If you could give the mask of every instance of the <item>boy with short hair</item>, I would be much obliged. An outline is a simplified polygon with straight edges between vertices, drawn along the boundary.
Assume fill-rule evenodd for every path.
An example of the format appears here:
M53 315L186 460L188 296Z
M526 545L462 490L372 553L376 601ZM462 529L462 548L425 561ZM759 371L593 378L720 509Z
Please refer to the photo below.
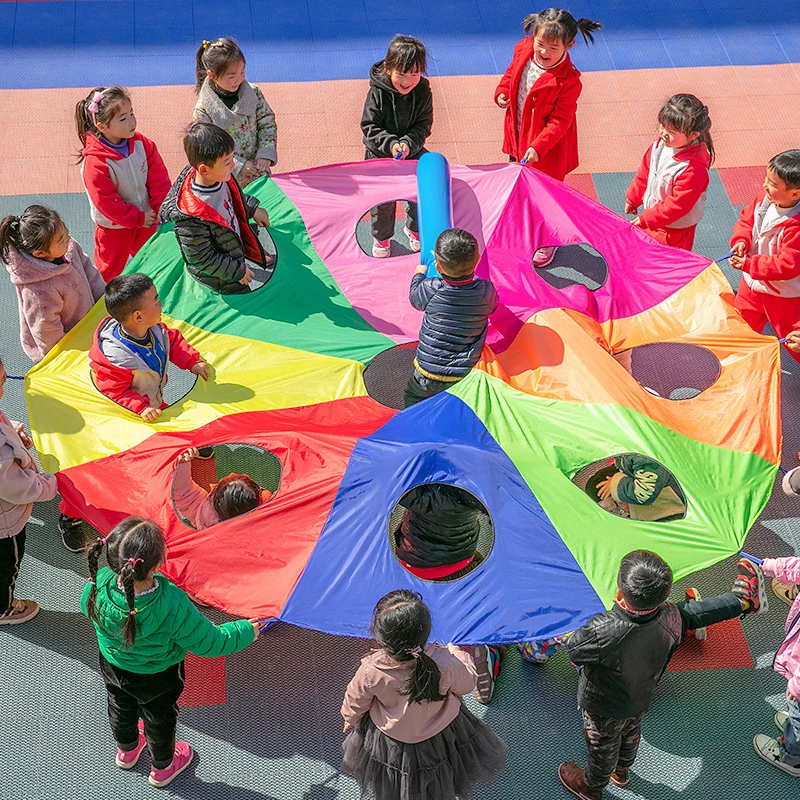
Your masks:
M729 261L732 267L743 271L743 278L736 297L735 306L747 323L760 334L769 321L778 338L783 339L800 323L800 204L800 149L784 151L772 158L767 167L763 193L741 211L739 220L735 223L731 245L733 253ZM800 362L800 355L790 349L794 358Z
M496 310L498 302L497 294L491 282L474 276L474 271L480 257L476 238L462 229L454 228L445 231L438 237L434 250L435 265L440 277L426 278L427 266L419 265L412 279L409 296L411 305L424 312L413 372L405 391L405 403L406 407L443 391L466 376L479 359L487 333L489 315Z
M167 380L166 369L168 360L208 381L209 368L195 349L188 344L178 330L167 327L161 320L161 303L152 280L145 273L124 274L111 280L105 289L105 302L109 315L100 324L96 331L89 357L97 389L112 400L139 415L147 422L156 421L165 405L162 393Z
M588 758L585 771L572 762L561 763L559 778L564 787L580 800L599 800L609 780L619 787L627 786L640 741L641 721L650 704L658 683L685 632L750 613L760 614L768 610L763 576L759 567L748 559L739 559L737 578L730 593L702 600L674 604L666 601L673 583L672 570L656 553L637 549L621 560L616 601L611 610L592 618L564 642L567 654L579 670L578 703L582 713Z
M257 198L243 194L232 172L234 164L234 140L224 129L210 123L192 123L184 137L184 148L189 164L176 180L161 207L161 214L164 219L175 223L174 230L188 270L197 281L222 294L248 293L254 274L246 262L246 257L265 269L273 264L273 259L266 255L249 222L250 217L261 227L269 225L267 210L260 208Z

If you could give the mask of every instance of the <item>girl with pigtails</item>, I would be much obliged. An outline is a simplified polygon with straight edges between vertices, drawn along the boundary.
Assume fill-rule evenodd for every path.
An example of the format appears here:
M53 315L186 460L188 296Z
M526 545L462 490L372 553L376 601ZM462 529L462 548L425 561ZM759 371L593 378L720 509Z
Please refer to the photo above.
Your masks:
M452 800L469 796L474 784L487 780L504 766L507 746L463 705L461 696L474 690L478 677L470 654L456 646L427 643L432 627L430 612L418 593L397 589L379 600L373 613L372 632L379 647L364 658L347 688L341 710L347 736L343 745L343 770L354 775L364 795L380 800Z
M253 642L259 631L259 620L240 620L214 625L196 608L185 593L159 572L168 558L162 530L153 522L133 516L122 521L107 536L97 539L88 550L90 578L81 598L81 608L93 623L98 640L100 669L108 694L108 717L117 746L116 765L123 769L133 768L146 746L151 756L150 784L157 787L166 786L190 764L194 753L189 743L175 741L179 697L184 687L184 660L188 651L205 658L236 653ZM99 558L105 552L109 566L98 568Z
M170 188L171 184L165 164L154 143L136 131L136 120L128 92L120 86L98 87L76 105L75 114L76 127L82 148L80 158L83 183L89 199L91 216L95 224L95 264L106 282L120 274L128 261L156 231L160 207Z

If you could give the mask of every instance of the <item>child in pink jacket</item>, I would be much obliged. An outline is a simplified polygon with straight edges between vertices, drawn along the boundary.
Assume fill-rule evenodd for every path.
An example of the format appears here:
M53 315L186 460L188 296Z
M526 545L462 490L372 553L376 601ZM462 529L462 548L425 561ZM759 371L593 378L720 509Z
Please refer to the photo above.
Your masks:
M20 424L13 422L0 410L0 625L16 625L32 619L39 611L39 605L34 601L14 598L14 587L24 553L26 524L31 512L33 502L47 501L53 499L57 491L55 475L39 473L36 462L29 452L32 442ZM0 360L0 400L2 398L7 377L4 366Z
M784 732L778 740L764 734L756 734L753 742L756 753L764 760L790 775L800 778L800 597L797 597L791 607L785 626L786 635L774 658L773 669L788 680L787 695L788 712L778 712L775 716L776 726ZM800 584L800 557L786 557L775 559L764 559L762 566L763 575L772 577L785 584Z
M15 286L19 305L21 347L31 360L37 363L88 313L104 292L105 282L79 244L70 237L68 229L55 210L39 205L31 205L19 216L7 216L0 223L0 255Z

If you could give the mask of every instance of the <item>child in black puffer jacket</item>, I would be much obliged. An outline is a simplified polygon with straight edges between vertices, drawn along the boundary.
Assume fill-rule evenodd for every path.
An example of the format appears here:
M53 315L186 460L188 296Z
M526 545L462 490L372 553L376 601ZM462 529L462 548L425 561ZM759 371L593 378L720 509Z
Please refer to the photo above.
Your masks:
M428 80L422 76L426 69L426 51L420 40L407 36L397 36L391 41L385 59L374 64L370 71L370 88L366 98L361 122L366 160L379 158L418 159L425 151L424 144L431 132L433 117L432 96ZM373 240L372 255L378 258L388 257L395 223L395 202L380 205L370 210ZM407 202L406 207L406 225L404 231L414 252L420 249L416 203Z

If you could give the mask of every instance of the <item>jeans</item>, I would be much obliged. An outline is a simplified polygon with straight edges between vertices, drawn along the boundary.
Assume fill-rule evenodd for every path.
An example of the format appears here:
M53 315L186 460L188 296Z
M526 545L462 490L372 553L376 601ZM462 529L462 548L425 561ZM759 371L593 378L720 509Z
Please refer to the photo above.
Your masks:
M160 672L151 674L131 673L108 662L101 654L99 659L102 676L108 692L108 716L113 735L122 751L132 751L138 744L137 723L140 716L144 723L144 729L153 767L157 769L164 769L172 763L175 746L175 734L178 712L177 701L184 688L184 663L175 664Z
M600 791L609 783L612 772L616 769L630 769L636 758L641 736L641 723L643 714L636 717L621 719L603 717L581 709L584 727L584 732L587 748L587 765L584 772L586 785L591 791Z
M0 539L0 615L4 614L10 610L14 595L14 587L25 548L26 530L24 526L21 531L14 536Z
M789 765L795 767L800 767L800 702L794 701L790 701L787 697L789 717L785 724L783 737L779 740L780 754L780 760Z
M742 608L738 598L732 593L725 594L696 601L680 602L676 603L682 619L684 635L687 630L692 630L704 627L743 615Z

